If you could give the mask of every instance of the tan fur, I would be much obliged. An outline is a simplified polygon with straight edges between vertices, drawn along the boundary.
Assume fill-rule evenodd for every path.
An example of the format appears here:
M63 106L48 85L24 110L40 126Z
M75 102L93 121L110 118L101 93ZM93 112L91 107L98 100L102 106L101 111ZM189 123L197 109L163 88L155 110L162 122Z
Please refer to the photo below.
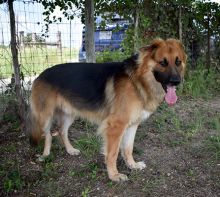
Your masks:
M99 133L102 134L104 141L104 148L105 160L107 167L109 178L114 181L127 180L126 176L118 172L116 163L120 146L121 143L121 151L127 165L131 168L143 169L146 165L142 162L135 162L132 155L134 136L128 133L123 137L125 131L130 132L126 129L132 128L135 136L137 127L142 120L142 113L145 111L150 114L154 112L158 106L163 100L165 93L160 83L155 80L152 70L156 68L166 72L166 68L162 68L158 66L158 61L164 56L172 62L177 53L181 56L184 65L179 68L179 72L183 74L185 67L186 56L181 45L178 41L172 39L165 41L157 39L149 46L140 49L137 71L129 76L119 76L114 85L112 78L107 83L105 91L106 98L104 107L101 108L96 111L83 110L79 110L74 107L74 101L66 100L57 89L41 81L37 80L33 83L31 98L31 112L33 121L35 126L34 131L32 134L34 141L38 142L40 139L43 133L45 133L45 146L43 156L47 156L50 152L51 142L52 136L51 138L49 127L54 116L57 116L60 121L62 131L61 136L68 153L73 154L79 154L79 151L73 148L68 139L67 132L69 127L76 116L82 117L99 124ZM126 145L126 140L128 137L130 144ZM169 50L170 44L175 51Z

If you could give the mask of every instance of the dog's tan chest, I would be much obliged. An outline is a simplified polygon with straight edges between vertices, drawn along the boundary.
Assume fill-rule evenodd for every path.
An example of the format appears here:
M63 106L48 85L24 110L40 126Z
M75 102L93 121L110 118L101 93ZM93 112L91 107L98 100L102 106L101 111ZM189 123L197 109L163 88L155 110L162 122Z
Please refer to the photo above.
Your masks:
M152 113L146 110L142 110L140 116L141 121L144 121L149 118L149 117Z

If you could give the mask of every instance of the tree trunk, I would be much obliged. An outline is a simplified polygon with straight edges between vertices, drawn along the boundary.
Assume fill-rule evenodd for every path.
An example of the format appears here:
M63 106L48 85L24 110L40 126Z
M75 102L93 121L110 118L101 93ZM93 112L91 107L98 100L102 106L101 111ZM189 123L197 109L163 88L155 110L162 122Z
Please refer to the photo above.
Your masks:
M25 104L24 100L22 96L22 92L20 78L20 70L18 58L17 44L16 37L15 17L13 6L13 0L8 0L8 4L10 17L10 23L11 37L11 41L10 46L11 44L11 49L13 65L15 82L15 91L19 107L19 117L21 121L21 128L23 131L24 124Z
M207 27L207 58L206 62L207 60L207 66L206 64L208 70L210 67L211 60L210 51L210 17L208 13L207 24L208 22Z
M134 42L134 52L137 52L138 48L138 32L139 18L139 10L137 5L134 12L134 40L133 38Z
M94 35L94 0L86 0L85 3L85 40L86 58L86 62L95 62L95 52Z
M179 9L179 15L178 19L179 29L179 39L182 43L182 8L180 4Z

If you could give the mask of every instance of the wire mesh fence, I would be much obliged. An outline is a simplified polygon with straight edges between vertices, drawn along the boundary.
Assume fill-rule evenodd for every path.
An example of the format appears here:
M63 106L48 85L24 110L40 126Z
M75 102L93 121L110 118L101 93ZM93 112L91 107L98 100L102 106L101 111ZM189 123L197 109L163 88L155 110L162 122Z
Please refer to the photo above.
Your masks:
M45 36L45 24L43 18L43 7L41 4L28 0L18 0L14 2L14 7L16 27L16 32L18 55L21 74L21 80L23 89L26 91L30 90L31 84L37 75L44 70L49 67L56 64L68 62L74 62L78 61L78 54L82 41L82 33L83 25L78 17L71 21L64 19L60 22L50 24L48 33ZM5 102L8 98L10 90L13 86L14 81L13 72L12 58L10 46L10 29L9 12L7 4L5 3L0 4L0 111L4 110L5 106ZM54 14L55 16L63 14L58 9Z

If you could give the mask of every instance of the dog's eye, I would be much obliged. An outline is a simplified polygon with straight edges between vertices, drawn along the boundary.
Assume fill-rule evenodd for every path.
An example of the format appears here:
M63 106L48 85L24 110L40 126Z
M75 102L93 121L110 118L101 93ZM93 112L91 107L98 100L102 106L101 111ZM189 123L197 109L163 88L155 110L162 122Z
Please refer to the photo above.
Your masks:
M166 58L164 58L164 60L159 62L159 64L163 67L167 67L168 66L168 62Z
M180 66L182 62L177 58L179 57L176 57L176 61L175 62L176 66Z

